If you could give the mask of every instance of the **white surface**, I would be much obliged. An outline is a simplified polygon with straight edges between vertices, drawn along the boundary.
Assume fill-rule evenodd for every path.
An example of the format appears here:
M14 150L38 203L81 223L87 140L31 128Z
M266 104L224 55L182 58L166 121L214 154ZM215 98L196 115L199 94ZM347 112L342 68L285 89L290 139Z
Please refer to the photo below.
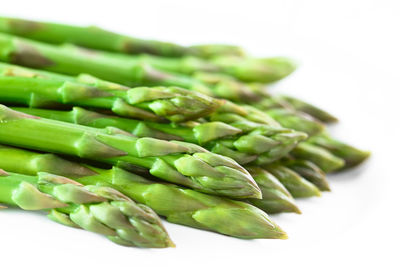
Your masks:
M398 1L241 1L237 4L232 1L39 1L12 1L2 3L1 14L80 24L94 24L133 35L174 41L188 44L192 43L221 42L241 44L256 55L290 55L302 62L299 70L289 78L275 86L276 92L288 92L320 105L335 113L342 121L332 129L338 137L373 152L372 158L361 168L330 178L333 191L318 198L298 201L304 215L286 214L272 217L291 235L287 241L268 240L246 241L166 223L167 228L177 245L176 249L152 250L119 247L97 235L57 225L38 214L8 210L0 212L0 266L81 266L85 264L99 266L218 266L365 266L369 265L399 266L400 262L397 256L399 235L399 153L400 145L399 108L400 86L399 79L400 45L398 28L400 24Z

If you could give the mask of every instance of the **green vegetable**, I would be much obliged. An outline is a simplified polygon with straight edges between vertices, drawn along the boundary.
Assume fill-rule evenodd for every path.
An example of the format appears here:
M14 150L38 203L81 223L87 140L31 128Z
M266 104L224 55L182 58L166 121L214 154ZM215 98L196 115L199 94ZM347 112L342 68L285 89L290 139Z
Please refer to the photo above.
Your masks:
M246 167L255 180L259 186L262 192L262 199L253 199L247 200L252 204L270 214L276 213L287 212L294 212L300 214L301 212L299 208L297 207L291 194L287 190L279 181L279 180L270 173L263 169L259 167Z
M320 190L313 184L302 177L297 173L290 169L284 166L275 163L264 167L264 169L276 177L285 187L290 193L293 197L298 198L310 197L317 196L321 196Z
M264 164L272 162L284 156L302 140L306 138L305 134L288 129L260 124L246 122L239 122L228 124L218 121L200 123L182 124L178 125L174 124L166 124L133 120L124 118L109 116L85 110L76 106L72 111L60 111L39 109L19 108L13 108L15 110L40 117L99 128L105 128L109 126L115 127L131 133L139 137L151 137L169 140L182 140L188 142L199 144L213 152L230 157L242 165L251 162L255 164Z
M3 171L0 177L0 203L17 206L25 210L49 210L49 218L65 225L81 228L107 236L112 242L127 246L149 247L160 248L174 246L156 214L145 205L137 204L124 195L112 188L94 185L86 186L64 177L40 171L37 176L31 176Z
M301 142L291 151L291 155L298 159L302 159L310 161L314 163L326 173L332 172L340 169L345 166L345 161L342 159L336 156L327 150L321 147L305 142Z
M282 164L287 167L294 171L307 180L317 186L319 190L324 191L330 191L328 180L326 179L326 175L317 165L312 162L307 160L293 159L284 159L286 160L282 160Z
M87 73L103 79L128 85L132 85L139 82L150 81L169 80L169 75L164 76L160 73L152 73L145 70L146 65L169 72L173 72L185 74L192 74L199 71L216 72L226 73L239 79L246 81L270 82L278 80L290 74L295 68L293 64L290 60L282 58L257 59L225 56L217 57L210 60L205 60L193 57L171 58L165 58L147 55L131 56L84 49L71 45L56 46L5 34L0 34L0 60L6 62L31 67L43 69L66 74L75 75L82 73Z
M109 170L101 169L68 161L52 154L43 154L12 147L0 146L0 167L12 171L17 171L25 174L32 175L42 171L50 171L73 178L80 183L87 185L108 186L117 189L136 201L147 205L153 209L160 215L165 216L170 222L207 230L214 231L231 236L249 239L254 238L275 238L286 239L286 234L262 211L244 202L237 201L205 194L173 185L157 183L115 167Z
M171 121L177 122L199 118L211 113L222 104L221 101L214 99L198 93L174 87L137 87L132 89L116 85L112 88L106 89L99 87L94 87L72 81L64 81L57 79L50 79L39 77L25 77L27 74L23 72L17 73L8 71L0 75L0 101L3 103L15 103L27 105L31 107L56 107L66 105L79 105L87 107L107 109L119 115L127 117L139 118L154 121L164 121L167 119Z
M152 40L146 40L135 38L104 30L95 26L83 27L68 25L44 22L13 18L0 17L0 31L7 33L54 44L61 44L69 42L82 46L95 49L131 54L137 54L146 53L169 57L180 57L186 55L194 55L202 57L211 57L217 55L243 55L244 53L242 49L236 46L230 45L215 45L211 44L205 45L198 45L190 47L185 47L177 44Z
M0 104L0 143L50 152L61 153L104 162L130 169L144 168L157 177L175 183L181 184L203 192L220 195L239 198L261 198L261 193L255 182L247 171L231 159L210 152L194 144L175 141L168 141L145 137L137 138L114 128L100 129L52 120L45 119L14 111Z
M357 166L366 160L370 155L370 151L364 151L342 142L333 138L328 135L328 133L324 132L309 139L307 142L327 150L334 155L344 160L346 164L342 167L346 169Z

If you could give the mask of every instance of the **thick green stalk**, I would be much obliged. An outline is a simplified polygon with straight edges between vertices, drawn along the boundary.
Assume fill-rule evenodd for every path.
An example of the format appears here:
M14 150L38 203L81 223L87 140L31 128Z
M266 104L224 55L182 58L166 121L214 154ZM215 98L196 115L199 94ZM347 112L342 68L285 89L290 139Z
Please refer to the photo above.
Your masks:
M259 186L262 192L262 199L253 199L247 200L252 204L268 213L269 214L285 212L294 212L300 214L301 212L299 208L297 207L291 194L287 190L279 181L279 180L270 173L263 169L258 167L246 167L255 180Z
M164 124L151 122L139 121L117 117L109 116L85 110L76 106L72 111L59 111L39 109L19 108L13 108L15 110L40 117L99 128L105 128L110 126L118 128L131 133L138 137L151 137L169 140L180 140L198 144L208 149L213 152L230 157L235 160L240 164L245 164L252 162L255 164L264 164L272 162L284 156L302 140L306 138L305 134L288 129L253 123L235 123L227 124L219 121L200 123L190 123L178 125L174 124Z
M149 208L141 204L137 204L121 193L109 187L98 186L94 185L86 186L70 179L45 172L39 172L37 176L31 176L15 173L2 172L0 179L0 203L17 206L25 210L50 210L49 215L51 219L68 226L78 227L90 231L105 235L112 241L125 246L153 247L160 248L174 246L156 214Z
M345 162L343 159L336 156L327 150L323 148L313 144L306 142L300 142L298 146L293 149L290 154L297 159L302 159L310 161L314 163L325 172L327 173L339 170L345 166Z
M286 167L279 164L273 164L263 167L267 171L273 175L283 184L293 197L298 198L308 197L319 196L321 195L320 190L313 184L302 177L297 173Z
M364 151L342 142L331 137L325 132L308 139L307 142L327 150L334 155L344 160L346 164L342 167L345 169L357 166L366 160L370 155L370 151Z
M31 107L55 107L69 105L80 105L85 107L107 109L121 116L145 119L155 121L163 121L168 120L176 122L200 118L211 113L222 105L222 101L194 92L174 87L144 87L128 88L114 84L101 84L97 83L95 87L80 83L49 77L26 77L28 72L12 72L11 68L5 68L0 76L0 100L4 103L16 103L30 106Z
M81 157L121 166L128 169L135 169L139 166L148 170L152 175L171 182L181 184L208 193L240 198L261 198L261 193L255 182L247 171L233 160L210 152L201 147L194 144L175 141L168 141L145 137L139 138L119 133L105 133L105 130L52 120L45 119L14 111L0 104L0 142L6 144L49 152L53 152Z
M293 64L290 60L281 58L257 59L225 56L214 58L209 61L194 57L170 58L165 58L147 55L131 56L112 53L95 50L87 50L71 45L56 46L5 34L0 34L0 59L6 62L58 72L66 74L75 75L82 73L87 73L100 78L129 85L137 84L138 81L143 82L148 79L148 75L144 75L144 65L149 65L155 68L169 72L173 72L187 74L191 74L200 71L223 72L242 80L248 81L265 82L270 82L278 80L290 74L295 68ZM156 78L166 79L158 74L152 76Z
M25 174L32 175L42 171L54 171L58 174L68 176L85 185L109 186L119 190L136 201L147 205L153 209L160 215L164 216L171 222L197 228L213 231L232 236L249 239L254 238L286 238L286 234L262 211L246 203L209 195L169 184L163 184L150 181L116 167L109 170L100 169L68 161L51 154L43 154L12 147L1 146L0 151L0 167L13 171L17 171Z
M330 191L330 189L328 181L326 177L326 175L317 165L312 162L307 160L295 159L285 159L281 161L282 164L287 167L294 171L307 180L317 186L320 191Z
M132 37L112 32L93 26L85 27L35 21L15 18L0 17L0 31L3 32L53 44L61 44L69 42L77 45L95 49L116 52L131 54L139 54L146 53L169 57L180 57L186 55L194 55L202 57L212 57L216 55L243 55L244 53L240 47L229 45L198 45L190 47L185 47L177 44L153 40L146 40Z

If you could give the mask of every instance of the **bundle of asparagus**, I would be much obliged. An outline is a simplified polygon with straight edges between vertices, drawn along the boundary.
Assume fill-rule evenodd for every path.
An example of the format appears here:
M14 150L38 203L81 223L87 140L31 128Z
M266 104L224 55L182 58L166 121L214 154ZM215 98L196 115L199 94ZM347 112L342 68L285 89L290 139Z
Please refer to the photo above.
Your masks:
M245 239L264 238L286 239L287 235L267 214L286 212L301 213L294 199L321 195L321 191L331 191L326 173L343 170L361 164L370 154L335 139L327 132L325 124L336 122L337 118L324 110L297 98L270 94L265 87L266 83L275 82L289 75L296 68L292 60L284 58L251 58L240 47L228 45L199 45L187 47L165 42L144 40L111 32L94 27L81 27L0 17L0 72L0 203L28 210L47 210L51 219L64 225L77 227L105 235L112 241L122 245L159 248L174 246L156 214L171 222Z

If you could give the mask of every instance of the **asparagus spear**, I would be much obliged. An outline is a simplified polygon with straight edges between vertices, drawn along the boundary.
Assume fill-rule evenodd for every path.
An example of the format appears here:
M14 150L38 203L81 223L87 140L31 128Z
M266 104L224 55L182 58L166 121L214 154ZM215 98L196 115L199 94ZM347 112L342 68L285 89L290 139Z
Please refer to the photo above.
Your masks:
M211 98L201 94L174 87L138 87L130 89L122 87L118 87L115 85L113 89L97 88L71 81L64 81L56 79L50 79L39 77L23 77L24 73L7 72L0 75L0 100L4 103L15 103L27 105L31 107L53 107L62 106L66 104L73 104L97 108L108 109L117 114L128 117L139 118L155 121L165 121L166 119L176 122L199 118L211 113L222 104L221 101Z
M330 137L328 133L324 132L320 134L307 140L307 142L327 150L334 155L344 160L346 164L342 167L346 169L357 166L367 159L370 155L370 151L364 151L342 142L331 137Z
M101 169L68 161L52 154L43 154L12 147L0 146L0 167L30 175L35 175L39 172L50 171L73 178L80 183L87 185L104 186L109 186L117 189L136 201L147 205L153 209L160 215L164 216L171 222L197 228L214 231L228 235L247 239L254 238L286 238L286 234L262 211L246 203L209 195L173 185L157 183L115 167L109 170Z
M297 207L291 194L287 190L279 181L279 180L270 173L263 169L259 167L246 167L259 186L262 192L262 199L249 199L248 201L252 204L270 214L284 212L294 212L300 214L301 212L299 208Z
M177 125L175 124L165 124L127 119L118 117L109 116L86 110L75 106L71 111L58 111L41 109L19 108L12 108L15 110L40 117L99 128L105 128L109 126L115 127L131 133L139 137L151 137L169 140L182 140L188 142L199 144L213 152L230 157L235 160L240 164L245 164L251 162L255 164L264 164L272 162L284 156L302 140L306 138L305 134L288 129L279 128L266 125L251 123L233 123L230 125L219 121L202 123L194 123Z
M55 46L5 34L0 34L0 53L2 61L68 74L76 75L80 73L87 73L100 78L129 85L145 78L143 74L143 65L147 64L151 66L165 71L189 74L200 71L224 72L243 80L250 81L270 82L278 80L290 74L294 69L293 64L287 59L280 58L262 59L246 59L234 57L220 57L212 59L212 62L193 57L173 58L163 58L149 55L131 56L110 53L106 52L82 49L71 45Z
M84 27L45 22L36 21L14 18L0 17L0 31L3 32L53 44L72 43L89 48L131 54L137 54L146 53L169 57L180 57L186 55L194 55L202 57L212 57L216 55L234 55L241 56L245 52L239 47L231 45L198 45L190 47L185 47L177 44L152 40L145 40L127 36L102 29L94 26Z
M280 96L283 100L288 102L295 110L301 111L305 113L310 115L318 120L327 123L331 123L339 121L336 117L324 110L309 103L307 103L299 99L289 96Z
M305 142L301 142L291 151L291 155L298 159L302 159L310 161L314 163L326 173L332 172L340 169L344 167L345 161L331 153L327 150L321 147L319 147L310 143Z
M260 189L247 171L232 159L209 152L203 148L194 144L175 141L166 141L147 137L139 138L118 133L114 134L106 133L101 129L45 119L14 111L0 104L0 143L7 144L49 152L53 152L81 157L121 166L128 169L135 169L139 166L149 171L152 175L165 180L187 186L203 192L238 198L261 198Z
M282 159L282 164L287 167L294 171L307 180L317 186L320 191L330 191L329 183L328 182L326 178L326 174L315 164L312 162L307 160L293 159L284 159L283 161Z
M298 198L310 197L317 196L321 195L320 191L315 185L308 181L292 170L286 167L279 164L274 163L264 167L265 170L269 172L277 178L287 189L293 197Z
M149 247L160 248L174 246L156 214L145 205L137 204L121 193L111 188L93 185L85 186L77 182L64 177L40 171L37 176L29 176L21 174L2 171L0 179L0 203L17 206L25 210L50 210L49 217L58 222L67 225L81 228L107 236L111 241L127 246Z

